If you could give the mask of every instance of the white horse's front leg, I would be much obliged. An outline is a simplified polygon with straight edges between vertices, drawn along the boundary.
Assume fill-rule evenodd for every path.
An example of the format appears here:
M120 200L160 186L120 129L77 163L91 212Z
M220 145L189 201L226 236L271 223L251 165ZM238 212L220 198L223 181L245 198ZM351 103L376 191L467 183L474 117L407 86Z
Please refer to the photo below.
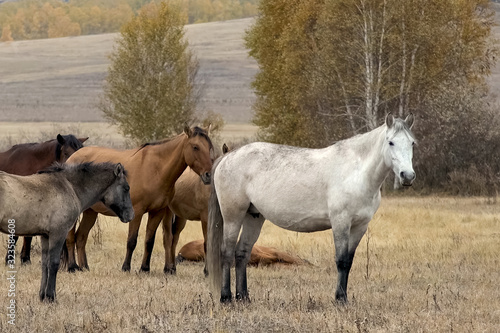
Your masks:
M357 221L353 222L348 219L335 219L332 223L336 253L336 262L338 274L337 288L335 295L336 301L342 303L347 303L347 287L349 275L356 249L367 228L369 220L361 222Z
M347 285L349 272L352 265L352 258L354 257L349 254L349 237L351 224L349 220L336 218L332 223L332 227L334 239L336 263L338 273L336 293L335 294L335 298L337 302L346 303L347 301Z

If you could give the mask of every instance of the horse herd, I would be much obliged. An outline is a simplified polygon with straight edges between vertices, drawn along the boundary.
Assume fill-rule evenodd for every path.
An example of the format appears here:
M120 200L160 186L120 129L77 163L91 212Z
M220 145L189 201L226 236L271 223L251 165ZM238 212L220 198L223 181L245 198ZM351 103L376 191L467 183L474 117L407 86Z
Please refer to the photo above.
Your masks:
M62 253L69 272L89 268L85 248L89 233L99 214L119 217L122 222L128 222L127 252L121 270L129 272L143 214L148 213L144 253L140 270L148 272L157 228L162 223L165 254L164 272L172 274L176 271L175 247L187 220L201 220L205 242L196 245L206 253L205 272L216 289L220 290L220 302L232 302L230 268L235 263L237 300L249 301L246 268L265 219L285 229L302 232L333 229L338 277L335 298L340 303L347 303L347 281L356 248L379 205L381 185L392 169L402 185L410 186L415 178L412 164L414 137L411 131L414 118L411 114L404 120L388 115L383 125L373 130L322 149L309 149L257 142L229 151L225 145L222 156L214 160L213 145L209 136L210 128L190 127L186 125L182 133L172 138L146 144L131 150L117 150L100 147L82 147L83 139L58 135L57 139L38 144L17 145L0 155L0 197L0 232L10 234L6 262L12 261L16 236L26 236L21 256L21 262L29 262L29 237L40 235L42 240L42 275L39 299L51 302L55 299L55 286ZM81 213L82 217L77 229L76 221Z

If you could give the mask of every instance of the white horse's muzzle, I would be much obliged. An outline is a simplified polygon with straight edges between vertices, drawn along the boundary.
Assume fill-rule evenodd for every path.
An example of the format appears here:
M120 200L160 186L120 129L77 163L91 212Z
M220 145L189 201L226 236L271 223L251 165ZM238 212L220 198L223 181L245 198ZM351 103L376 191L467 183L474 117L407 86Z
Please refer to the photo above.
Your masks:
M416 175L414 171L401 171L399 175L401 185L406 186L411 186L413 182L416 177Z

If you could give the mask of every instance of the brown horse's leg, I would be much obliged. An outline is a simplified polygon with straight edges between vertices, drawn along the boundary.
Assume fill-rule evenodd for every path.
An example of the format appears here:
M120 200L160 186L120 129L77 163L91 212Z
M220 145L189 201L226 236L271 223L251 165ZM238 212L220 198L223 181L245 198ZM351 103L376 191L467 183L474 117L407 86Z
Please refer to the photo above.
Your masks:
M148 220L146 229L145 248L143 259L140 271L145 272L150 272L150 263L152 252L154 245L156 232L161 221L165 214L165 210L161 210L153 212L151 210L148 215Z
M165 215L162 221L163 233L163 242L165 253L165 258L164 273L169 274L175 274L176 270L175 263L175 254L172 250L173 237L172 230L172 221L173 213L168 207L165 211Z
M63 267L66 263L68 271L69 272L74 272L77 270L81 270L81 268L77 265L76 261L75 250L75 238L76 222L75 224L69 232L66 239L66 245L67 251L64 255L63 260Z
M21 252L21 263L24 264L29 264L31 263L30 258L30 254L32 239L32 237L23 237L23 246Z
M124 262L122 266L122 271L128 272L131 268L131 263L132 255L135 249L137 242L138 233L144 212L137 212L136 210L134 219L129 223L129 227L127 243L127 249L126 256Z
M75 235L76 242L76 246L78 257L78 262L80 269L89 269L87 260L85 247L87 242L88 236L97 219L98 213L91 209L87 209L83 214L82 219L78 228Z
M186 219L183 218L176 215L175 214L172 220L172 230L173 236L171 248L171 252L174 256L175 258L176 250L176 249L180 235L180 234L185 227L186 223Z

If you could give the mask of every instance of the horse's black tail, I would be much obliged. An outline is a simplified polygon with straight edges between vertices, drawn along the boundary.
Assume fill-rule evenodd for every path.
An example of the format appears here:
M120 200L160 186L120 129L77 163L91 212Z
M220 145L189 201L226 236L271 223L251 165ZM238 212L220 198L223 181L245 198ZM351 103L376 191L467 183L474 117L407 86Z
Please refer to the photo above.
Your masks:
M208 216L207 237L206 242L207 242L206 265L212 289L217 293L220 291L222 280L221 246L223 238L223 220L216 190L214 177L217 166L220 161L220 159L214 163L211 175L212 175L210 199L208 205Z

